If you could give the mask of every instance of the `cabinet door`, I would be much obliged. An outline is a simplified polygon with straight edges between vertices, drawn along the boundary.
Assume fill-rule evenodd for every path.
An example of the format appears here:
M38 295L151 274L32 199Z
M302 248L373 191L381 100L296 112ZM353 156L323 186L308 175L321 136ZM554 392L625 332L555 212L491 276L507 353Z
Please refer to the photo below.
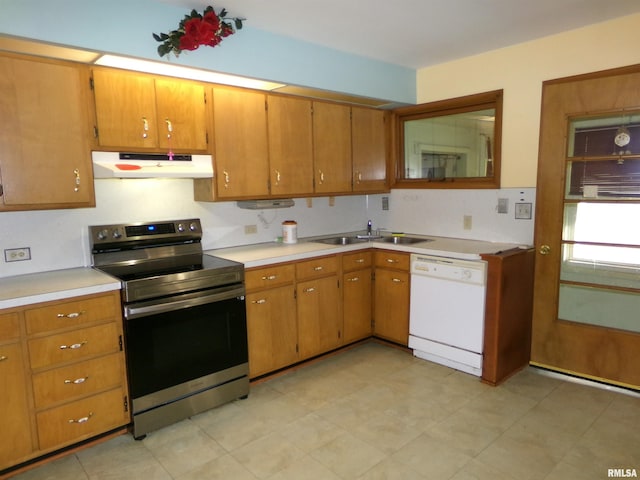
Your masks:
M297 288L298 296L298 327L300 360L305 359L331 350L341 345L342 318L339 300L339 289L336 275L298 283Z
M267 134L266 96L262 93L238 89L213 88L214 129L214 156L216 183L216 197L221 198L238 198L256 196L267 196L269 192L269 168Z
M372 109L352 107L352 137L353 159L353 191L383 191L388 189L387 174L386 130L384 112Z
M207 151L207 140L205 90L204 86L199 84L180 80L159 78L155 82L155 86L159 139L159 147L168 151L181 150L191 153L198 151Z
M3 446L0 450L0 470L22 461L32 450L31 437L30 414L28 407L26 391L26 379L22 354L22 350L19 344L0 345L0 397L0 431L3 437Z
M154 80L151 76L131 74L117 70L105 69L94 69L93 73L94 91L99 146L111 147L158 148L158 131Z
M350 192L352 188L351 133L351 108L344 105L313 102L313 148L314 170L314 185L316 193L337 193Z
M343 300L344 322L344 343L350 343L371 336L372 330L372 291L371 268L345 273L343 276Z
M87 105L89 84L88 69L79 65L11 57L0 57L0 116L2 123L0 130L0 172L2 187L0 209L19 210L50 208L90 207L95 205L89 141L90 137Z
M294 97L268 96L268 128L271 195L279 197L290 195L308 194L313 192L313 158L311 101Z
M249 360L250 378L255 377L295 363L297 359L297 331L295 293L293 285L270 289L246 295Z
M408 342L409 322L409 272L377 268L375 272L374 293L374 335L406 346Z

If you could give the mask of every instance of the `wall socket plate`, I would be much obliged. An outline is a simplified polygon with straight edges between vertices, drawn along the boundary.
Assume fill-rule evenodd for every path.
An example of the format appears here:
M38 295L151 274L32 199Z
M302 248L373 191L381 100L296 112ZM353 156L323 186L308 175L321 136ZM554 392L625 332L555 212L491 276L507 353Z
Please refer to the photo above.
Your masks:
M4 250L5 262L11 262L31 260L31 256L30 247L20 247L22 248L6 249Z
M515 203L515 219L532 219L532 203Z

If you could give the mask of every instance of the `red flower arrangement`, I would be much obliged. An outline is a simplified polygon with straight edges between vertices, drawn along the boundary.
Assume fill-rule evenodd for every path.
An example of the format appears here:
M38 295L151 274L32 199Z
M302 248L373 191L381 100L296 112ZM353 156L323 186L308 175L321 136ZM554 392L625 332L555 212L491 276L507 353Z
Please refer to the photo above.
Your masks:
M207 6L201 15L195 9L181 21L177 29L167 33L153 34L154 40L161 42L157 50L160 57L173 53L177 58L183 50L195 50L202 45L216 47L226 37L242 28L244 19L236 18L229 18L233 23L228 22L226 17L227 13L224 9L217 15L212 6Z

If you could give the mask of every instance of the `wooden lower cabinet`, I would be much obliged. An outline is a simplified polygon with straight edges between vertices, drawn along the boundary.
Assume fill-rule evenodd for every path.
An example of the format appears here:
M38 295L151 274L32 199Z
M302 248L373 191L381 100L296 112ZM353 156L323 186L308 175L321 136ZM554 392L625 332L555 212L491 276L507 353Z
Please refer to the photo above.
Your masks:
M0 448L0 472L26 461L125 426L130 423L130 417L123 345L122 318L120 312L120 291L109 292L25 306L0 312L0 407L4 413L0 416L0 429L5 437L11 439L11 449ZM5 343L12 337L11 343Z
M372 336L372 287L372 252L368 250L343 255L342 260L343 274L342 278L343 302L343 342L347 344Z
M339 347L342 343L342 316L337 276L334 274L327 277L297 283L298 312L299 351L300 361L326 352Z
M409 253L380 250L374 252L375 275L374 280L374 335L404 346L408 346L409 324L410 278L409 271Z
M248 336L250 377L253 378L268 373L295 363L298 357L297 350L297 324L295 290L293 284L285 286L268 289L246 295L247 323Z
M23 352L20 343L0 345L0 431L3 437L2 448L0 448L0 470L27 459L33 451L31 428L31 414L28 401L27 379L25 373L25 366L23 360ZM0 315L1 323L3 315Z

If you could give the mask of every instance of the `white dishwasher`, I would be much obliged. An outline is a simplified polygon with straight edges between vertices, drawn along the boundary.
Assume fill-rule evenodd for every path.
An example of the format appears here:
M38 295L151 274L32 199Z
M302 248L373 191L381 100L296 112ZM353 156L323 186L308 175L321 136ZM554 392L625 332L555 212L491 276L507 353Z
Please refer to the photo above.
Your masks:
M416 357L442 364L481 377L482 367L486 279L486 261L473 261L426 255L411 254L411 279L409 347L413 349Z

